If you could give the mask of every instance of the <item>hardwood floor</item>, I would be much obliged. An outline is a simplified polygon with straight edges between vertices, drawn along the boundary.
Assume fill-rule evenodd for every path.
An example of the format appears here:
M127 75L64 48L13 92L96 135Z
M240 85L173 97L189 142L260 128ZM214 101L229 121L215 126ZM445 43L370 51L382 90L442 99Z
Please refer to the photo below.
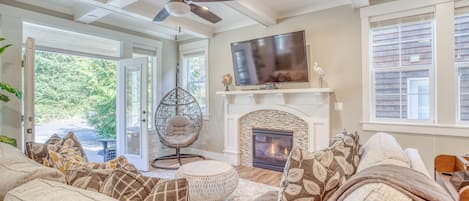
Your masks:
M277 187L279 186L282 178L282 172L275 171L258 168L248 167L242 166L239 166L235 167L238 172L239 176L244 179L259 183L261 183Z
M236 166L235 169L237 170L240 177L241 178L255 182L273 186L278 187L280 184L282 177L283 172L274 171L258 168L249 167L241 166ZM177 161L175 160L164 160L166 161L162 161L158 162L158 165L168 167L177 167ZM183 159L182 162L184 164L199 160L201 160L202 159L194 158L191 158L187 159Z

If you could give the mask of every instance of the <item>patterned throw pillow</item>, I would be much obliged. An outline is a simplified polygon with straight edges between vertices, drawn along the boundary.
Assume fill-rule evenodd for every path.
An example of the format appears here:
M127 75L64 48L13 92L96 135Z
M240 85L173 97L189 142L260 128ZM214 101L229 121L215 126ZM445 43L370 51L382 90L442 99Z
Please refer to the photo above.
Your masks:
M179 179L171 180L160 180L156 186L153 189L150 194L144 201L187 201L188 199L188 195L187 180L183 178Z
M346 174L347 164L344 153L345 151L345 147L343 142L338 142L333 146L323 150L317 151L312 153L298 148L292 150L286 165L279 193L279 197L281 201L294 200L327 200L339 187L346 179Z
M150 193L154 187L158 182L158 178L146 177L138 173L133 172L122 169L115 169L110 177L112 180L112 184L113 188L111 192L111 197L112 197L121 201L143 201Z
M81 144L78 139L74 134L73 132L69 132L67 135L58 142L57 141L56 146L58 146L58 149L57 149L60 153L62 150L69 149L74 149L76 153L79 153L84 160L87 161L86 153L85 153Z
M47 159L48 163L52 167L57 169L63 173L67 170L78 169L80 169L85 162L86 162L84 158L82 158L80 154L77 153L75 149L71 148L67 148L69 149L61 149L60 152L56 152L51 150L49 150L48 161Z
M124 156L120 156L116 158L108 161L106 162L99 163L97 162L88 162L83 164L83 168L90 169L108 169L112 170L120 168L122 168L128 171L135 172L137 172L138 171L134 165L129 163L126 157Z
M48 156L48 151L50 150L57 151L56 149L56 145L54 145L62 139L57 134L53 134L43 145L43 143L27 142L26 144L26 148L25 152L26 156L34 160L39 163L44 165L50 167L49 163L46 161Z
M84 189L99 192L106 179L112 172L112 170L108 169L101 169L97 170L93 169L74 169L72 170L66 170L65 173L65 179L66 177L67 184Z
M53 134L45 143L45 144L50 145L58 144L56 143L62 140L62 138L57 134Z
M354 175L357 169L359 162L360 158L359 153L360 146L359 141L359 136L357 132L351 133L347 133L347 131L338 134L331 138L330 145L331 146L339 142L344 142L345 150L345 152L344 152L346 160L348 164L352 165L347 167L346 176L348 178Z
M27 157L41 164L43 164L48 155L48 151L47 146L46 144L30 142L27 142L26 144L26 148L25 153Z

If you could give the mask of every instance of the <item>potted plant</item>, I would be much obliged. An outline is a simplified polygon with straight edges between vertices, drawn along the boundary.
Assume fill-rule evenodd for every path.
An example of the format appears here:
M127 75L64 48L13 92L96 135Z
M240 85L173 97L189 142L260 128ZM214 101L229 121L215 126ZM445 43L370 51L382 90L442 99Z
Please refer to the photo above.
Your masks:
M5 92L7 92L14 95L19 99L21 99L23 94L21 90L15 88L9 84L4 82L0 82L0 89ZM16 147L17 146L16 141L15 139L7 137L7 136L0 135L0 142L3 142L12 145ZM11 100L10 99L6 94L2 93L0 93L0 102L8 102ZM2 55L5 50L9 47L13 45L9 44L1 47L0 48L0 55ZM0 42L5 40L4 38L0 38Z
M0 89L11 94L13 94L19 99L23 98L22 97L22 91L13 87L9 84L4 82L0 82ZM6 95L2 93L0 93L0 101L2 102L6 102L10 101L9 97ZM0 55L9 47L13 45L9 44L1 47L0 48ZM0 42L5 40L5 38L0 38Z

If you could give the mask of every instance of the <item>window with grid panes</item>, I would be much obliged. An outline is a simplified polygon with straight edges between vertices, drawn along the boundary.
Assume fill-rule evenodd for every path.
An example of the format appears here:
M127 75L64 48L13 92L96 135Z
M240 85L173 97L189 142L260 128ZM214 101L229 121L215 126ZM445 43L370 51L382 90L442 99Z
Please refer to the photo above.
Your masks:
M206 117L208 112L207 103L207 76L206 51L201 51L199 52L191 53L187 54L183 54L182 82L185 89L189 91L196 99L200 106L203 113Z
M372 22L370 32L370 67L373 79L372 84L374 118L377 120L432 120L431 104L433 97L431 90L433 79L432 73L433 69L433 52L434 28L433 15L422 15L378 22Z
M458 103L459 101L458 108L458 116L460 121L469 121L469 13L465 13L455 17L455 64L457 68L458 76Z

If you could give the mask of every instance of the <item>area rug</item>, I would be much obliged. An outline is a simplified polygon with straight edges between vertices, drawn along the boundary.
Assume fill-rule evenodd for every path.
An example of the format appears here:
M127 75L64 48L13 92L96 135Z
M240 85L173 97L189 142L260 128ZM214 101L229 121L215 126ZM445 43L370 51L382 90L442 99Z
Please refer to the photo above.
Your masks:
M238 185L234 192L228 197L223 201L252 201L261 195L267 192L272 191L278 190L278 188L276 187L243 179L240 178ZM166 179L171 179L175 178L176 171L172 170L154 170L152 171L143 173L143 175L151 177L156 177Z

